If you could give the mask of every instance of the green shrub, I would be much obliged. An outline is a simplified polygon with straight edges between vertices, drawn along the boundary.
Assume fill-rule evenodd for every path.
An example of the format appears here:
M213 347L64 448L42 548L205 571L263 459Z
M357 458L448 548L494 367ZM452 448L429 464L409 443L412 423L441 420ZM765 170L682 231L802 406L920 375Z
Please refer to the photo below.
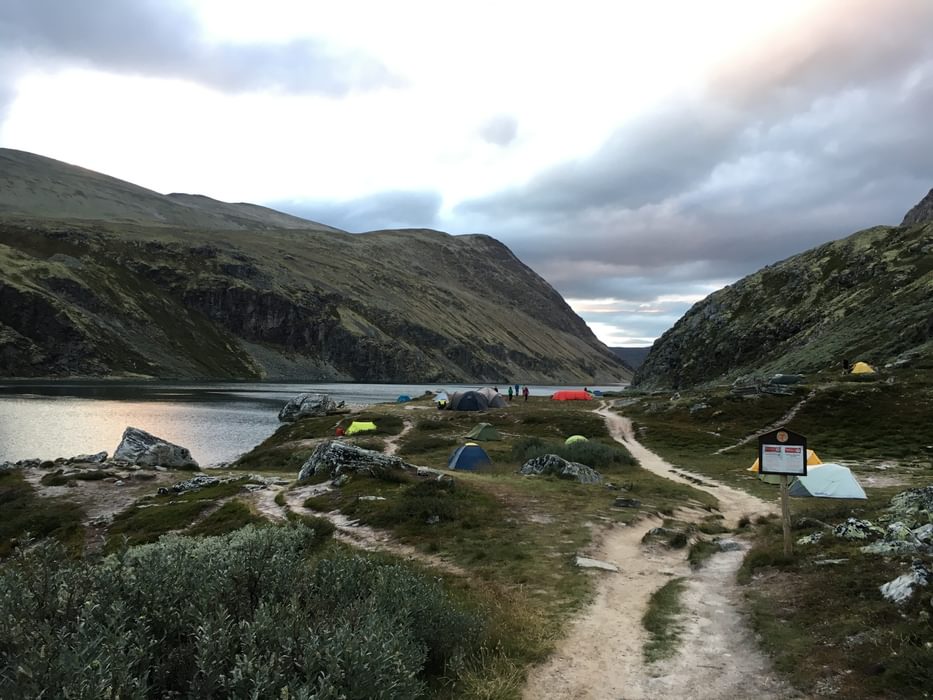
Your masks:
M215 536L229 533L250 524L259 525L268 524L268 520L262 516L252 511L247 504L239 500L235 499L224 504L217 510L186 531L185 535L198 536Z
M405 440L401 445L399 451L399 455L405 455L418 454L434 450L451 448L459 443L455 439L433 435L415 435Z
M157 543L132 548L98 562L67 560L58 546L39 546L10 560L0 573L0 697L215 697L416 698L424 695L428 678L445 673L451 662L478 647L482 628L476 617L451 603L438 581L417 574L404 566L339 552L308 565L322 539L311 530L300 525L285 527L247 527L225 536L206 538L167 537Z
M611 445L591 440L577 442L567 445L562 442L550 441L537 437L526 437L517 441L512 450L512 460L522 463L545 454L555 454L567 460L584 464L598 470L630 467L638 464L622 445Z

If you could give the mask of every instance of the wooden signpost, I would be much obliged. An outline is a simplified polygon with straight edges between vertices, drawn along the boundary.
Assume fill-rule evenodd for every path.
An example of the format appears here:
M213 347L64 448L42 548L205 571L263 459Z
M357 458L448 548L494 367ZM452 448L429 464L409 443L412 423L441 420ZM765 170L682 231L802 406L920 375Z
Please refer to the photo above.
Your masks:
M788 484L789 476L807 476L807 445L805 437L784 428L779 429L759 436L759 473L780 475L781 502L784 543L784 555L789 557L793 554L788 493Z

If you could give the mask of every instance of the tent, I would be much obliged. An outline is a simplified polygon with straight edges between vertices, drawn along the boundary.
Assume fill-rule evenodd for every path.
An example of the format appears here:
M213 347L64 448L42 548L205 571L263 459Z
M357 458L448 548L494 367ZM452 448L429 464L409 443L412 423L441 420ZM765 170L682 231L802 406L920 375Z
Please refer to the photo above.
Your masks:
M581 390L562 390L554 393L551 397L552 400L559 400L563 401L572 400L592 400L593 398L589 392Z
M408 395L404 394L397 396L397 401L398 403L402 403L411 401L411 397Z
M797 477L791 484L788 490L789 496L847 499L867 499L866 495L849 468L833 463L825 463L805 476Z
M353 421L346 430L346 435L352 435L363 432L374 431L378 428L375 423L368 421Z
M456 392L450 394L447 406L450 410L467 411L479 411L489 409L489 402L485 395L477 391L472 391Z
M591 392L594 396L599 397L603 396L603 392L601 390L595 389L597 390L591 390Z
M505 398L495 390L486 387L476 391L485 396L488 402L489 408L506 408L508 405Z
M813 449L807 449L807 462L808 468L820 466L824 463ZM773 474L759 474L759 479L771 484L780 484L780 476ZM759 461L757 458L752 465L747 471L759 472Z
M465 436L474 440L489 441L502 440L501 435L491 424L483 422L478 424Z
M451 455L448 461L448 468L459 470L476 470L483 466L491 465L492 463L488 455L483 448L474 443L468 443L456 449Z
M583 442L587 441L587 437L577 434L576 435L572 435L568 437L565 441L565 445L573 444L579 442Z
M866 363L862 361L857 361L853 366L851 370L851 374L862 375L875 373L875 369Z

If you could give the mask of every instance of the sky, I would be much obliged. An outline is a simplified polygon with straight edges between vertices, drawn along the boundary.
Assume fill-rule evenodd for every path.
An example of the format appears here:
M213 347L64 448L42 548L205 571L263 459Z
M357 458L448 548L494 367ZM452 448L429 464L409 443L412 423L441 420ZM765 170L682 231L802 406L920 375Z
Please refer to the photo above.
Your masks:
M407 227L493 235L556 288L605 343L612 346L647 346L704 296L773 262L876 224L895 224L933 185L933 0L656 0L497 2L243 0L0 0L0 146L29 151L89 168L162 192L193 192L225 200L259 203L354 232Z

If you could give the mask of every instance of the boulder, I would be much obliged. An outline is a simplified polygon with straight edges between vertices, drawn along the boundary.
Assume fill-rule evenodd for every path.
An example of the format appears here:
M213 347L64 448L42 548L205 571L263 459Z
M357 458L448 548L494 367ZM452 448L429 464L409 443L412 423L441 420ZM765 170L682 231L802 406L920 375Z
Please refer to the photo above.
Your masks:
M823 537L823 532L818 531L801 537L796 540L797 545L804 545L815 544L821 541Z
M908 573L878 587L884 598L898 605L906 603L913 595L915 588L928 586L933 579L933 574L928 565L916 558L911 565L911 569Z
M527 475L553 475L563 479L575 480L581 483L589 484L598 483L602 480L602 476L595 470L583 464L568 461L555 454L546 454L528 461L520 468L520 473Z
M324 473L334 477L349 473L363 473L377 478L397 470L411 470L414 475L418 468L409 464L400 458L365 449L352 444L336 440L328 440L320 443L298 471L298 480L309 479L312 475Z
M327 394L313 393L303 393L291 398L280 411L278 417L281 422L292 422L306 417L323 416L336 411L344 406L344 401L336 402Z
M173 468L198 468L198 464L192 457L188 449L168 442L137 428L127 427L124 432L120 443L113 455L113 459L145 466L159 466Z
M882 537L885 533L881 528L867 520L861 520L854 518L848 518L845 523L836 526L833 530L833 534L837 537L852 540L865 540L877 537Z
M221 479L203 475L199 475L192 478L172 485L168 487L161 487L157 490L159 495L163 495L173 493L183 493L189 491L198 490L205 487L216 485L221 483Z
M933 485L910 489L900 493L892 498L889 510L895 518L916 527L933 521Z
M70 458L66 461L73 463L101 463L106 461L108 457L108 451L102 451L94 454L81 454Z

